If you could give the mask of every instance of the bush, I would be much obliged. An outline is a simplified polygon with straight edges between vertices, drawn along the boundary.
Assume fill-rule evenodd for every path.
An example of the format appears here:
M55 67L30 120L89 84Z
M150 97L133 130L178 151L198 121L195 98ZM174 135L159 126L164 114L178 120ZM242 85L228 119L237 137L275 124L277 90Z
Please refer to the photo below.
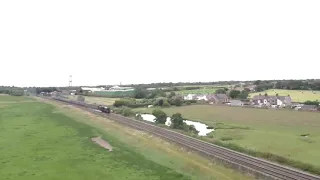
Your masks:
M130 116L134 116L135 115L135 111L134 113L131 109L127 108L121 108L123 109L119 109L121 110L117 112L124 116L129 117Z
M134 104L134 101L127 99L119 99L121 100L116 100L113 105L116 107L127 106L130 104Z
M152 116L153 114L156 118L156 123L163 124L165 124L167 117L166 113L159 109L155 109L154 111L153 109Z
M85 100L86 99L82 96L77 96L77 101L84 102Z
M194 125L187 125L185 122L184 124L185 130L189 132L191 132L197 134L199 133L198 129L197 131Z

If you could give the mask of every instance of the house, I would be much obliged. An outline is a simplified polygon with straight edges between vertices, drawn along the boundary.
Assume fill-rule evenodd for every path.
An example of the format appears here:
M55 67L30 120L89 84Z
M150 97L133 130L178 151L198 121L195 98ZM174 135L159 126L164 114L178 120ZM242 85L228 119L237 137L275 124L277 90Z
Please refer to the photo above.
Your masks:
M185 100L195 100L196 95L194 94L189 94L185 96L182 98Z
M230 100L230 105L233 106L242 106L245 104L240 100Z
M252 104L254 105L258 105L263 106L261 105L268 106L277 105L279 107L291 106L292 102L291 97L289 96L273 96L257 95L252 98Z
M208 101L207 96L208 95L196 95L195 99L199 101L201 100L204 101Z
M207 95L207 101L208 101L212 104L220 104L229 102L229 97L225 94L215 94L213 95Z
M207 95L195 94L189 94L183 97L184 100L198 100L201 101L199 100L207 101L208 99L207 100Z

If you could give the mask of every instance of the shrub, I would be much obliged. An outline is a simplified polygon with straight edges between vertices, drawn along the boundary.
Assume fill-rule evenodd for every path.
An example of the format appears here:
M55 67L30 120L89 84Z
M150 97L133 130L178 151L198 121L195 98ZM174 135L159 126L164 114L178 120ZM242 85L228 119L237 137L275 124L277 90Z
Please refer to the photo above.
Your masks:
M191 132L197 134L199 133L198 129L197 131L194 125L187 125L185 122L184 124L185 130L189 132Z
M77 96L77 101L84 102L85 100L86 99L82 96Z
M127 117L132 116L136 115L135 114L131 109L127 108L123 108L121 111L121 113L122 115Z
M154 111L153 109L152 116L153 114L156 118L156 123L165 124L167 117L166 113L159 109L155 109Z
M116 107L126 106L130 104L134 104L134 100L126 99L119 99L121 100L116 100L113 105Z

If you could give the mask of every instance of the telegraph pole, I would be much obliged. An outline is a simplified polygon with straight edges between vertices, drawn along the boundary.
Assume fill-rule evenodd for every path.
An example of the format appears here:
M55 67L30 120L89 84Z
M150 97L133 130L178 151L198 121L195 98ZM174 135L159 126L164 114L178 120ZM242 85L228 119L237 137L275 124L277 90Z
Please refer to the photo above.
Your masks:
M69 87L73 86L72 85L72 75L70 75L69 78Z

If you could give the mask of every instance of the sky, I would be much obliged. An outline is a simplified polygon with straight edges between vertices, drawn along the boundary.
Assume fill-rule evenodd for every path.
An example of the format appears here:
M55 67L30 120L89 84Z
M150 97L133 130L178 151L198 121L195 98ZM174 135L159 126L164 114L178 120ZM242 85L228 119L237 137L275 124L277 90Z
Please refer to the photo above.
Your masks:
M248 0L229 0L225 1L201 0L163 0L159 1L149 0L123 0L113 1L97 0L93 1L73 0L38 1L32 0L2 0L0 6L0 85L29 86L68 86L69 76L72 75L73 85L92 85L144 83L157 82L178 82L239 80L274 79L313 79L320 78L320 0L270 0L266 1Z

